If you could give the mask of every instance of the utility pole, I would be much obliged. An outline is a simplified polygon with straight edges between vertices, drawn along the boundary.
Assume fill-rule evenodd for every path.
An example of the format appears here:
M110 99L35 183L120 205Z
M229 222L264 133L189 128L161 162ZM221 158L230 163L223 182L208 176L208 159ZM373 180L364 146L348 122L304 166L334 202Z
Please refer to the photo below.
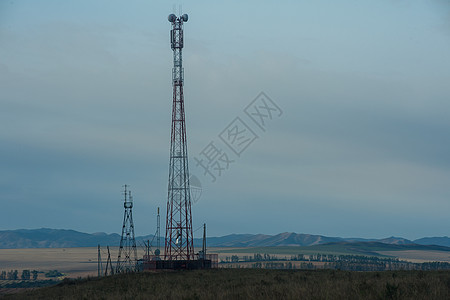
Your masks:
M98 277L101 277L103 273L102 262L101 255L101 251L100 244L98 244Z

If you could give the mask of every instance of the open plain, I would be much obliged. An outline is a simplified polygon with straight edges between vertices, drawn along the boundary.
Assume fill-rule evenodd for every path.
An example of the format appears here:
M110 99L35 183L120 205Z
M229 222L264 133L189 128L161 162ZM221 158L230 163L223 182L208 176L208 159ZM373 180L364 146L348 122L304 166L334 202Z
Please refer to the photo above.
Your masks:
M25 249L0 249L0 271L17 270L20 272L25 269L42 271L57 270L65 274L65 277L74 278L92 276L97 276L98 268L98 249L95 247L82 247L78 248L47 248ZM321 253L340 255L343 254L355 254L353 253L346 253L339 249L332 251L328 249L325 251L317 247L313 248L309 247L260 247L256 248L208 248L209 253L219 253L219 262L233 255L237 255L241 259L245 256L250 256L256 253L273 255L281 259L288 258L292 255L304 254L307 255ZM450 252L444 251L434 251L408 250L406 251L378 251L378 256L383 256L396 257L403 260L414 262L429 262L433 261L450 262ZM117 259L118 247L110 247L111 259L114 265ZM106 265L107 254L106 247L102 247L100 252L103 263L103 270ZM138 258L144 254L144 249L138 248Z

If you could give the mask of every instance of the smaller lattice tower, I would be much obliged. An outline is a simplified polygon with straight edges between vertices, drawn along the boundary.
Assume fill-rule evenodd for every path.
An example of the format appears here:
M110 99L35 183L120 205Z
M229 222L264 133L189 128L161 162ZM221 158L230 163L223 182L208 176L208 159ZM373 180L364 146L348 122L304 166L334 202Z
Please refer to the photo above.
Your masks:
M132 272L136 271L137 253L132 215L133 199L132 201L131 191L127 190L128 185L124 185L124 208L125 208L122 232L116 269L116 273L127 272Z

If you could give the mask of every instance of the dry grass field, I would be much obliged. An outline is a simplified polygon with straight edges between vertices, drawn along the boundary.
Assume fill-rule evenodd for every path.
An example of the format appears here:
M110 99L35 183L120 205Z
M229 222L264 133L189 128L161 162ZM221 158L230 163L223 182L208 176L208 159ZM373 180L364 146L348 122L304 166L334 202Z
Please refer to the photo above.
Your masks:
M159 272L147 272L115 275L106 277L100 279L94 278L82 280L66 280L56 286L48 287L6 296L5 299L182 299L370 299L450 299L450 271L396 271L374 272L355 272L331 270L275 270L253 269L213 269L206 270Z

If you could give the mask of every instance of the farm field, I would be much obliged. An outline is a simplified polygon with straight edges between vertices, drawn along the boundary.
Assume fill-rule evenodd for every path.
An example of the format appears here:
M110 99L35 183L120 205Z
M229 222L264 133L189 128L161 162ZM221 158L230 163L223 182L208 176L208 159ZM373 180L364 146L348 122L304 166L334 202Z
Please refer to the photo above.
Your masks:
M63 273L70 278L74 278L92 276L97 276L97 266L98 249L95 247L85 247L81 248L47 248L25 249L0 249L0 270L17 270L20 272L24 269L44 271L57 270ZM450 252L446 251L436 251L432 250L428 251L417 250L389 251L375 251L372 249L366 252L359 250L351 250L347 251L339 247L332 248L328 247L323 247L319 246L303 247L269 247L247 248L208 248L209 253L219 253L219 261L223 260L232 255L236 255L242 257L257 253L274 255L281 259L299 254L313 255L317 253L339 255L343 254L398 257L399 259L414 262L426 262L433 261L450 262ZM111 258L114 265L117 258L118 251L118 247L110 247ZM104 267L107 257L106 248L101 247L101 252ZM138 249L138 257L142 257L144 253L143 249Z
M377 252L382 255L399 257L403 260L419 263L434 261L450 262L450 252L428 250L430 251L414 250L405 250L403 251L381 251Z
M20 272L25 269L42 271L57 270L72 278L91 276L97 276L97 248L47 248L25 249L0 249L0 270L18 270Z

